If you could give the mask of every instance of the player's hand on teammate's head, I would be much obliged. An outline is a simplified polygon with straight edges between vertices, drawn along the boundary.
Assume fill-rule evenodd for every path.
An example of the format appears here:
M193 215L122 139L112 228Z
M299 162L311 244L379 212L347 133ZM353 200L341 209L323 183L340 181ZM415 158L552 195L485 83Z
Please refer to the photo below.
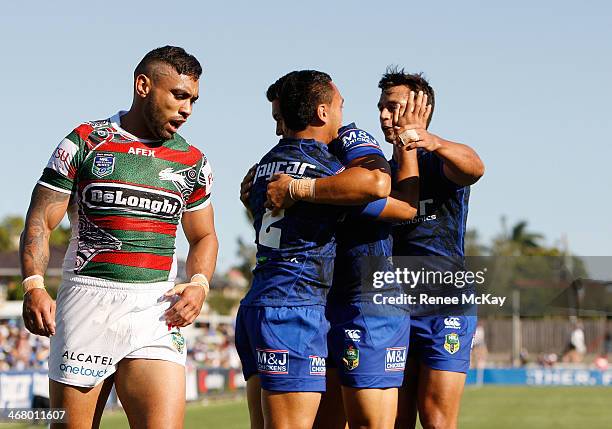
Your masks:
M296 202L290 197L289 185L293 178L286 174L274 174L271 178L267 188L267 199L264 207L272 210L272 215L277 215L280 210L291 207Z
M247 210L251 211L249 204L250 193L253 183L256 171L258 164L254 164L248 171L244 177L241 183L240 188L240 199L243 204Z
M417 94L411 90L406 104L400 104L394 109L392 121L397 139L395 144L400 147L404 147L410 143L419 141L427 135L427 122L431 113L431 105L427 105L427 95L421 91ZM415 148L410 149L406 146L407 151Z
M47 291L43 288L38 288L32 290L25 294L23 302L23 309L22 314L25 326L30 332L34 334L48 337L54 335L56 326L55 321L56 303L49 295Z
M201 283L195 282L176 284L174 287L163 295L169 297L179 295L180 297L164 314L166 323L171 326L183 327L193 323L199 314L209 291L208 287L203 287Z

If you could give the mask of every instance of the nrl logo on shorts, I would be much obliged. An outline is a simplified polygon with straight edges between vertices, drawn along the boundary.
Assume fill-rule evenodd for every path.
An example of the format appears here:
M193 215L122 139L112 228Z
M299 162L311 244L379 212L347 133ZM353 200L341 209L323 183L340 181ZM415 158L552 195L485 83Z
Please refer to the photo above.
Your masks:
M109 175L113 173L115 164L115 159L114 154L110 153L99 153L94 156L92 167L92 173L97 177L101 178Z
M185 344L185 340L181 333L179 332L172 332L171 335L173 345L177 350L179 353L183 353L184 348Z
M349 345L344 351L342 359L344 365L347 370L350 371L358 367L359 363L359 350L351 345Z
M444 347L450 354L454 354L455 353L460 349L460 345L459 336L455 333L445 334L445 340Z

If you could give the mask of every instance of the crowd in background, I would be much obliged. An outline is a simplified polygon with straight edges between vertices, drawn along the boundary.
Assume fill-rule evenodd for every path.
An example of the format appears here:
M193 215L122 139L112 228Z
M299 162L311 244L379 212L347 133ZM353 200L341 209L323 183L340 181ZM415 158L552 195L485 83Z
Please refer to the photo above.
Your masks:
M34 369L48 369L49 338L33 335L23 328L18 320L11 319L7 320L0 320L0 371ZM197 336L187 343L187 359L189 363L201 366L224 368L240 368L240 361L234 345L234 328L231 324L220 323L213 327L207 324L202 325L196 330Z
M19 319L0 320L0 371L34 369L48 369L49 338L32 335L23 327ZM229 323L219 323L212 325L205 323L197 323L194 336L187 341L187 362L192 365L219 368L240 368L240 361L234 343L234 326ZM535 359L530 357L526 349L521 350L521 365L535 364L545 367L554 367L560 364L582 364L586 351L581 325L575 325L569 336L568 347L565 353L541 353ZM489 361L483 323L479 323L475 334L472 357L472 367L483 368L493 362ZM593 363L596 368L603 370L609 369L608 359L612 351L612 335L608 332L602 344L604 351L597 356Z
M187 341L187 360L189 362L209 367L224 368L240 368L241 364L234 344L234 328L231 324L221 323L213 327L207 324L200 325L197 331L198 335L191 341Z
M0 371L13 370L36 369L47 369L49 352L49 338L30 334L25 328L21 327L16 320L0 320Z

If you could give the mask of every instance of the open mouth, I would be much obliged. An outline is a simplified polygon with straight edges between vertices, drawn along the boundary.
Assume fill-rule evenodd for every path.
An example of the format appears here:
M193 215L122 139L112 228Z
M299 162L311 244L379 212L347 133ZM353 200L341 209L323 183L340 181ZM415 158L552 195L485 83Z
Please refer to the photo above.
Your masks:
M184 121L176 120L172 119L168 121L168 123L169 125L172 133L176 133Z

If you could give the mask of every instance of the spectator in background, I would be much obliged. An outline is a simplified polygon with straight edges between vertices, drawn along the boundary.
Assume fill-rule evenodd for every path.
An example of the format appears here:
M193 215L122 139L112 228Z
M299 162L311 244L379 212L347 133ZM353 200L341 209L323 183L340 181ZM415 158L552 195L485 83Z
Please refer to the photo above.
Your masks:
M612 351L612 335L609 331L605 335L601 352L601 354L595 359L594 364L596 368L602 371L607 371L609 367L609 355Z
M32 336L28 331L19 329L15 320L0 320L0 371L20 370L43 369L48 368L47 362L49 351L49 338Z
M488 353L488 350L486 345L484 324L482 321L478 321L475 331L473 339L472 357L471 362L473 362L474 367L480 369L485 367Z
M611 332L607 332L604 338L604 342L603 346L604 348L602 352L604 354L607 356L612 353L612 334Z
M584 332L582 323L578 320L573 322L573 328L570 334L569 342L567 350L562 359L562 362L567 363L578 363L582 362L586 353L586 348Z
M21 330L15 320L0 320L0 371L42 369L48 369L49 341L48 337L36 336L31 334L25 330ZM188 351L189 362L197 366L216 367L240 369L240 363L234 343L234 328L232 324L220 323L213 327L208 322L199 328L200 334L192 344Z
M235 346L234 339L234 327L230 324L221 323L213 327L208 324L201 325L201 334L191 343L191 347L188 350L188 360L197 366L212 367L231 368L240 369L240 363Z
M32 347L29 340L29 332L22 330L19 334L14 348L12 351L13 356L13 360L15 368L19 370L23 370L29 367L32 355Z
M526 366L529 362L529 353L526 347L521 348L519 355L520 365L521 366Z

